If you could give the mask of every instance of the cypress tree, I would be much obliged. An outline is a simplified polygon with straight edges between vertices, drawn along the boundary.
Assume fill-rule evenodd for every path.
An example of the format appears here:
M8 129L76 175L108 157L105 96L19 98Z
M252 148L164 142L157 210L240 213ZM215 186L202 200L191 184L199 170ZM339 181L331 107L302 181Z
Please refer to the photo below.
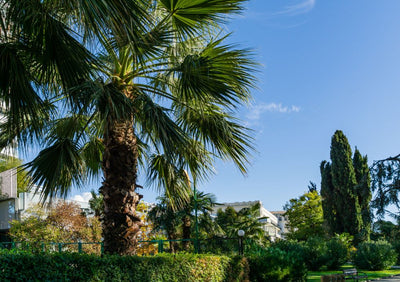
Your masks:
M357 184L356 189L355 188L358 198L358 200L361 211L361 215L363 224L363 227L361 231L360 238L363 241L369 240L370 236L371 228L371 224L372 218L370 208L370 203L372 198L371 185L371 179L367 156L362 156L358 149L356 147L353 159L353 166L355 171Z
M325 205L324 214L327 213L325 217L331 233L341 233L346 232L355 236L355 243L361 242L359 236L364 227L356 188L357 184L356 175L353 165L352 152L346 136L338 129L332 137L330 154L331 164L324 162L321 165L321 179L322 177L321 188L324 186L324 193L321 189L321 195L324 197ZM333 216L335 220L328 219Z
M330 235L334 235L336 228L336 208L335 204L333 187L332 183L331 170L331 166L329 162L323 161L320 166L321 178L321 190L322 204L324 221Z

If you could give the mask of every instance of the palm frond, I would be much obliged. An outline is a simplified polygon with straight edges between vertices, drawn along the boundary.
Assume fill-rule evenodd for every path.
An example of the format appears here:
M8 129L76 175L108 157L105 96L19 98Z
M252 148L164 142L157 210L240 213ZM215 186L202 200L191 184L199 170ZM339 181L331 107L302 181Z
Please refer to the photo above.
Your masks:
M92 136L88 142L84 144L84 145L81 150L82 157L86 166L88 176L93 179L98 176L101 172L102 157L103 155L104 149L104 145L102 141L98 137L94 136Z
M256 71L257 64L251 58L252 52L248 50L234 49L234 46L224 45L221 44L226 37L210 43L200 52L190 54L184 57L182 63L171 70L171 74L177 78L176 89L170 90L181 100L187 102L197 101L199 105L206 102L213 102L224 106L233 107L240 102L248 102L250 97L250 89L254 87L255 78L252 73Z
M187 108L179 118L179 121L185 130L192 133L195 139L200 140L205 144L209 145L211 150L219 157L226 160L231 159L236 165L242 173L246 173L246 166L250 155L250 151L254 150L252 143L252 138L248 133L250 130L236 122L234 118L225 113L218 107L209 107L206 111L202 112Z
M178 209L184 206L189 201L190 197L190 181L186 172L184 169L178 167L167 158L163 155L153 155L150 160L148 170L148 175L147 179L149 183L153 184L157 189L161 189L165 191L165 195L169 200L170 206L174 209Z
M246 0L159 0L159 2L171 19L172 29L176 31L180 36L193 36L200 29L205 26L212 25L219 22L224 22L228 14L240 13L243 9L243 5Z
M74 20L73 24L88 38L108 36L112 35L112 37L119 46L124 45L127 41L132 42L136 42L140 41L151 20L147 11L148 1L142 0L116 0L112 1L94 0L77 0L61 1L49 1L53 6L52 8L58 7L58 9L63 10L65 14L74 15Z
M2 101L2 107L7 117L9 126L8 131L13 132L18 136L25 129L29 127L35 135L40 134L42 120L48 119L48 112L49 108L38 94L31 83L32 78L18 54L16 44L6 43L0 45L0 98Z
M68 139L63 139L56 142L52 145L41 151L35 159L23 166L27 171L33 182L39 186L36 192L40 192L43 203L47 199L51 199L57 196L62 197L66 197L70 191L72 184L77 185L78 188L83 184L86 178L86 169L78 146Z
M186 142L186 138L184 133L171 118L166 114L169 110L154 103L152 99L144 94L142 94L135 99L135 103L137 111L135 116L135 120L139 129L139 133L144 137L147 136L156 142L158 142L153 145L158 146L161 144L166 155L175 155L175 148L180 146Z
M85 47L74 38L71 29L57 18L53 11L48 6L48 1L22 0L7 0L7 18L10 23L10 32L13 40L24 44L24 48L20 48L25 59L25 63L29 66L30 70L37 82L52 85L54 91L61 85L65 89L75 85L81 80L89 78L92 70L92 64L96 62L95 59Z

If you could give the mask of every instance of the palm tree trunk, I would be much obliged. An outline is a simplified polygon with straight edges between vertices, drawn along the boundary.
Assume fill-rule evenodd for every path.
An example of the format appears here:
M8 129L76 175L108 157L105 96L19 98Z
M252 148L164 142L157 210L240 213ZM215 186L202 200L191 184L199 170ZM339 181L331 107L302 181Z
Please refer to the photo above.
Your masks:
M183 224L182 228L183 238L186 239L190 239L191 235L191 221L190 216L186 215L183 219ZM185 250L189 250L190 245L190 241L183 241L183 249Z
M139 230L142 225L140 218L136 213L136 208L142 196L135 192L137 175L137 148L136 137L134 133L132 121L109 122L104 142L105 144L102 167L104 175L104 180L100 189L104 199L104 215L102 221L104 244L104 248L105 252L110 254L131 255L136 253L137 239L137 235Z

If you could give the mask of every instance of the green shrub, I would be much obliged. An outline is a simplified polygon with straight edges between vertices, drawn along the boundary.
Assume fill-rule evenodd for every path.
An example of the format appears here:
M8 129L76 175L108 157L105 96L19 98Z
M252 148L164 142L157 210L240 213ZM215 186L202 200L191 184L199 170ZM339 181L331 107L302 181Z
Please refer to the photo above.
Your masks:
M370 242L366 242L359 244L357 250L354 255L353 261L357 268L369 270L382 270L387 269L391 266L395 264L397 259L397 255L395 251L390 244L386 241L380 240L381 241Z
M314 238L310 238L304 243L303 256L304 261L308 269L311 270L316 271L326 264L327 260L326 251L327 253L327 248L325 240L321 238L315 237Z
M336 270L347 261L349 257L349 251L348 247L345 242L344 242L337 238L332 238L332 239L326 242L326 255L325 253L326 261L326 265L329 270Z
M306 281L307 270L305 265L297 254L293 252L286 252L277 248L271 247L260 255L253 255L248 258L250 269L250 281Z
M126 281L217 281L243 281L248 280L248 265L246 260L242 258L230 258L225 256L182 254L163 254L151 257L125 256L115 256L105 255L101 257L94 255L71 253L52 254L48 253L33 254L25 252L17 252L2 250L0 254L0 281Z
M395 251L397 255L397 260L396 264L399 265L400 265L400 242L398 241L392 243L393 248Z
M294 240L281 240L276 242L271 245L272 247L277 248L283 251L288 252L296 253L301 257L303 256L304 250L304 244Z

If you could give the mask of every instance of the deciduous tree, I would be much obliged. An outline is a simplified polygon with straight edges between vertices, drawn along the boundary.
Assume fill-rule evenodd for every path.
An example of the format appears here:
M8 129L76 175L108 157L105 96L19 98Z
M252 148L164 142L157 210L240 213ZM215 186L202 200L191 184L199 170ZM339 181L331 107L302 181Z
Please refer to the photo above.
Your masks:
M325 233L323 226L323 213L321 196L319 195L317 191L311 191L304 194L298 198L290 199L288 203L284 206L285 214L288 218L288 225L287 225L289 232L287 235L287 238L297 240L304 241L313 236L319 237L323 237Z
M87 217L76 203L59 201L46 208L40 205L29 208L24 218L19 221L15 220L11 222L10 235L14 241L23 242L38 243L37 247L41 248L39 243L76 243L80 242L87 243L97 243L101 241L101 228L99 220L95 217ZM100 245L85 245L84 250L88 252L95 252L99 253L100 249ZM75 244L75 251L77 248Z

